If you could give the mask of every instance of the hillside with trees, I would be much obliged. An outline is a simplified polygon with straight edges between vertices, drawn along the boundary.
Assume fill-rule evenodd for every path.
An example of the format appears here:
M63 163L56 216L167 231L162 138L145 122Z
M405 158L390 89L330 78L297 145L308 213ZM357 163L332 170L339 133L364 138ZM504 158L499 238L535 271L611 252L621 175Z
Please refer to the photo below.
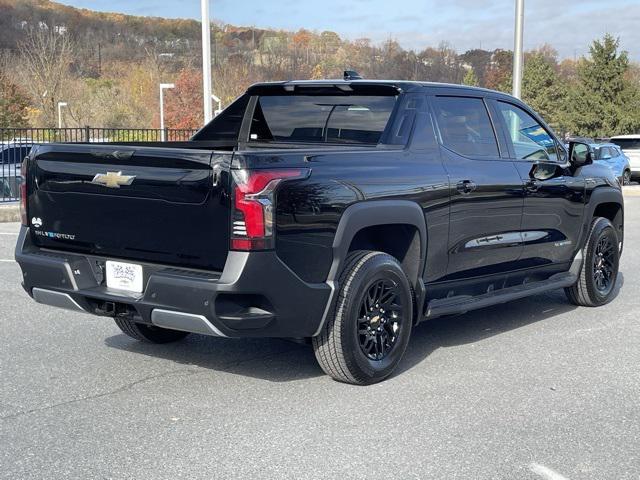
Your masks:
M63 121L67 126L134 127L158 127L158 85L162 82L174 82L177 88L166 92L166 125L173 128L198 128L202 117L200 23L193 20L178 20L95 12L66 6L45 0L0 0L0 127L38 126L47 127L56 125L58 101L68 102ZM293 32L212 23L212 59L215 94L227 105L253 82L292 79L339 78L344 69L355 69L367 78L388 78L469 84L506 91L511 89L512 52L505 50L488 51L476 49L461 53L445 42L416 51L406 50L392 39L378 45L365 38L349 41L330 31L314 32L303 29ZM560 60L551 46L545 45L526 54L522 96L560 132L599 137L640 131L640 67L631 63L614 36L593 41L587 58Z

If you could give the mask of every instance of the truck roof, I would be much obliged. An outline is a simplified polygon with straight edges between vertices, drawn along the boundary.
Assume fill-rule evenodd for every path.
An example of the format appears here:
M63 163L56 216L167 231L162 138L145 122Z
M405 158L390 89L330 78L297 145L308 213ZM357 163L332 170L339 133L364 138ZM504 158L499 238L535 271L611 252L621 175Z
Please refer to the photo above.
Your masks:
M501 96L515 98L505 93L484 88L464 85L434 82L398 80L373 80L369 79L355 80L331 79L323 79L319 80L296 80L255 83L248 90L280 86L286 89L287 86L294 88L298 86L311 87L315 86L319 87L342 86L346 87L359 85L362 86L370 86L393 87L403 92L415 91L425 87L430 88L442 88L496 94Z

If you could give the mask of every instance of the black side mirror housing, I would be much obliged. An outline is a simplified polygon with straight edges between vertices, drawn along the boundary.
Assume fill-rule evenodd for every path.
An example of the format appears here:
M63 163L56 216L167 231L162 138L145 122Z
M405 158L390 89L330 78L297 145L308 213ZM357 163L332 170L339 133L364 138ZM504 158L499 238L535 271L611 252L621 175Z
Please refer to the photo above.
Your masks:
M571 164L576 168L591 164L593 163L594 154L594 150L589 144L581 142L572 141L569 145L569 155Z

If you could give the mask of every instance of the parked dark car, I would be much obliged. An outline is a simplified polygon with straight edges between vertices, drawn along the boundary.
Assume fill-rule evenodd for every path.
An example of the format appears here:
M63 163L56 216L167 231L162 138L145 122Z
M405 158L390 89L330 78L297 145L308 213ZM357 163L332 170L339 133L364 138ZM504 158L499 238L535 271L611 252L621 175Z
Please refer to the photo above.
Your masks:
M623 237L623 200L620 186L610 168L594 162L591 146L573 142L567 151L540 117L522 102L505 94L476 88L417 82L331 80L256 84L188 142L171 144L47 145L36 147L26 162L22 228L15 255L24 275L24 288L37 302L113 318L124 333L138 340L159 343L179 340L190 332L227 337L289 337L310 340L322 369L338 381L367 385L385 378L399 365L415 324L563 287L573 304L593 307L606 304L614 295Z
M0 201L13 201L19 199L19 193L21 178L21 164L25 157L30 153L31 145L12 142L8 142L5 144L0 144Z

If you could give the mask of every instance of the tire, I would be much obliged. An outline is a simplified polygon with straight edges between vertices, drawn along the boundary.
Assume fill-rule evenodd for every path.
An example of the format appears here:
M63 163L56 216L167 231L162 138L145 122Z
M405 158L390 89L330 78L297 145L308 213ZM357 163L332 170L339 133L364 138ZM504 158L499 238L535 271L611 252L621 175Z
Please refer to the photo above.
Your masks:
M622 185L630 185L632 180L631 177L631 173L629 170L625 170L623 174L622 181Z
M619 242L616 230L608 219L600 217L593 219L589 235L583 250L583 261L578 280L574 286L564 289L568 299L574 304L579 306L596 307L606 304L612 299L618 274L619 262ZM603 278L607 278L606 285L603 289Z
M190 333L181 331L167 329L155 326L138 323L126 318L114 318L115 323L123 333L136 340L147 343L162 344L174 342L183 339Z
M315 355L323 371L337 381L358 385L366 385L378 382L389 376L397 366L403 356L409 341L413 324L413 299L411 286L398 261L388 254L371 251L356 251L348 255L338 283L339 287L337 299L320 334L312 339Z

